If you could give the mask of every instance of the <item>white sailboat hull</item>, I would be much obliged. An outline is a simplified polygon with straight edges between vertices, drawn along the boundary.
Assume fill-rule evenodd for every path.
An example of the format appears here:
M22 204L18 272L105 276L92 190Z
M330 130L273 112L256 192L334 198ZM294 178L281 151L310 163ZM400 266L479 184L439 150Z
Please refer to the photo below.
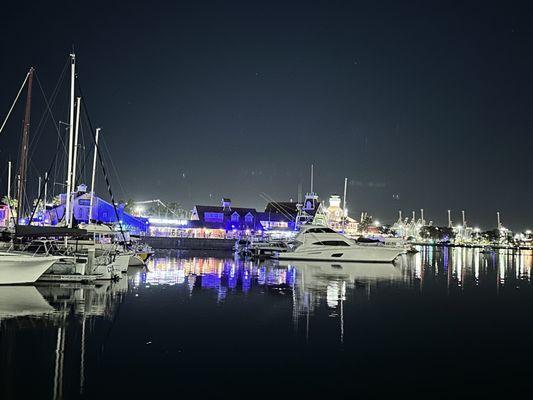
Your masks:
M385 247L357 246L343 247L331 246L333 247L323 246L319 249L314 248L304 249L292 252L278 253L276 257L280 260L308 260L312 261L353 262L380 263L389 263L393 261L405 251L405 250Z
M4 252L5 253L0 253L0 284L14 284L33 283L48 269L62 257L44 256L34 256L30 255Z

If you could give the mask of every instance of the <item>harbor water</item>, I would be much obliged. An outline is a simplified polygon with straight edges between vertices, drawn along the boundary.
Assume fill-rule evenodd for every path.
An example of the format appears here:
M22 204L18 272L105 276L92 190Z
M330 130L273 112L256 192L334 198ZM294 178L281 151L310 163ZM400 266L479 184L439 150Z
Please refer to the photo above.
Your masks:
M533 327L532 251L514 252L504 250L483 253L479 249L420 247L418 253L405 255L394 264L327 263L256 261L237 260L227 253L158 253L145 268L131 269L119 282L99 282L90 285L66 284L0 287L0 399L141 398L223 397L234 398L267 396L299 398L319 394L335 397L367 397L396 396L451 398L500 394L513 397L529 388Z

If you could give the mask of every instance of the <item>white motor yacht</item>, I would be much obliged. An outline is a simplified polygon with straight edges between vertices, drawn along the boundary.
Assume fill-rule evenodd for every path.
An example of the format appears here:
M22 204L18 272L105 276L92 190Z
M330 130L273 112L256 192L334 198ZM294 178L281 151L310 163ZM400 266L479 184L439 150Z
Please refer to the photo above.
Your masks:
M287 252L279 252L274 257L280 260L303 260L326 261L353 262L363 262L388 263L392 262L399 256L406 251L401 248L396 248L385 246L368 246L356 244L354 241L326 226L312 225L304 225L291 244Z

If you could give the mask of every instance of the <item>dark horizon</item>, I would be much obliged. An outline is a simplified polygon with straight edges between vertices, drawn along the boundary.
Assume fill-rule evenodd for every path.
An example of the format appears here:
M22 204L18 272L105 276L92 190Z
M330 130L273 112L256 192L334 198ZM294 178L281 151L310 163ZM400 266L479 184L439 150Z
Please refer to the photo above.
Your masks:
M458 220L465 209L469 223L486 229L496 226L496 210L501 212L503 224L518 231L533 227L533 217L530 206L533 190L527 183L533 169L528 155L531 144L533 71L531 8L525 1L512 4L458 1L400 4L390 1L368 3L350 2L231 2L203 1L168 4L96 2L86 7L69 3L9 5L2 15L2 48L0 116L3 120L28 68L35 65L39 82L35 82L30 139L32 143L28 184L36 194L37 176L45 173L56 151L57 135L50 119L39 127L39 121L46 110L39 85L50 95L73 47L76 54L79 78L93 125L102 127L107 165L116 199L179 201L188 210L195 204L218 204L223 195L232 198L234 204L264 209L263 191L278 202L297 198L298 183L305 193L309 188L309 165L315 164L315 189L326 202L331 193L342 194L344 178L348 177L348 208L355 219L364 210L383 222L394 222L400 208L407 217L423 208L427 219L445 225L448 208ZM7 159L17 160L23 106L20 102L0 139L0 193L5 195ZM55 123L68 119L68 92L64 79L53 111ZM82 135L89 155L90 136L86 120ZM106 194L103 179L99 172L99 193ZM65 180L58 169L56 181Z

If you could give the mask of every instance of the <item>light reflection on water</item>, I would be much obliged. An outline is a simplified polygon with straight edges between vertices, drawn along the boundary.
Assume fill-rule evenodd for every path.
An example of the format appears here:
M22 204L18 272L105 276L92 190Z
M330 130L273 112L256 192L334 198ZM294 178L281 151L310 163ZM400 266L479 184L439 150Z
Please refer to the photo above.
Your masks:
M378 264L299 262L279 263L271 261L256 262L225 257L160 255L149 261L148 269L130 269L127 276L118 282L103 282L93 285L70 284L0 287L0 398L5 399L36 395L40 398L72 398L97 393L104 371L119 369L118 375L130 375L129 365L116 360L127 359L140 351L138 368L156 356L143 349L153 345L153 337L169 334L168 339L159 339L164 349L170 348L175 337L186 334L191 347L205 334L204 329L223 329L229 342L240 336L244 327L254 335L253 341L271 340L287 354L298 352L304 358L316 354L342 346L343 357L356 347L359 354L368 348L357 348L359 342L372 343L373 337L406 330L404 341L409 341L413 334L426 328L423 322L435 314L426 314L425 305L446 305L435 318L454 327L461 311L487 302L516 320L521 316L516 307L533 303L532 276L533 253L504 251L484 254L478 249L425 247L415 254L404 256L394 264ZM170 369L190 377L179 363L165 366ZM486 314L479 312L480 323L495 323ZM150 367L151 374L165 373L156 364ZM151 328L167 318L170 322L161 329ZM217 347L220 357L236 356ZM400 313L406 313L405 322L395 320ZM383 337L384 343L391 346L395 339ZM35 383L28 387L21 386L29 378ZM276 329L263 337L265 327ZM204 326L210 319L218 321L212 326ZM166 315L154 317L164 307ZM135 389L123 391L135 396ZM207 318L207 322L199 322L198 317ZM258 367L252 358L246 361ZM189 359L189 364L195 364L197 359ZM250 315L242 320L240 313ZM532 328L526 322L522 329ZM533 334L532 329L522 334ZM157 362L168 362L156 357Z

